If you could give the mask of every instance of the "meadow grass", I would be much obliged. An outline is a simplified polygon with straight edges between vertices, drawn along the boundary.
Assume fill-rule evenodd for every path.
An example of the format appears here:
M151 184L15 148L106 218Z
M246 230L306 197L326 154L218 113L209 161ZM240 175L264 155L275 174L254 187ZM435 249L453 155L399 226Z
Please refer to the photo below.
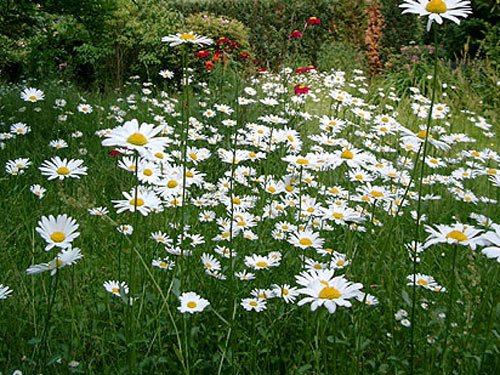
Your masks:
M2 165L15 158L29 158L32 164L22 173L1 176L3 195L0 208L3 220L0 232L2 274L0 282L14 290L12 296L0 302L0 373L9 374L18 369L26 373L64 374L169 373L311 374L407 373L411 371L410 331L400 310L410 311L415 304L414 339L414 373L494 374L498 369L498 324L497 262L463 245L436 244L419 255L418 272L431 276L448 291L437 292L418 287L415 302L406 276L413 274L413 263L404 245L415 239L416 184L412 185L400 216L390 215L395 199L401 200L412 171L420 164L402 165L402 161L414 160L415 152L406 153L400 146L402 132L377 137L373 128L375 115L385 114L416 134L426 119L416 117L411 105L418 102L410 93L396 94L389 79L369 82L361 72L346 71L346 81L330 87L324 83L327 76L343 76L333 72L298 75L262 75L251 81L226 74L210 81L204 89L195 82L181 96L168 84L145 86L137 82L113 94L82 93L64 84L31 83L45 92L45 99L32 104L19 99L20 86L4 86L0 93L2 132L8 132L12 123L23 122L33 128L29 134L5 140L0 156ZM164 150L176 164L182 164L180 153L189 115L202 123L187 145L210 150L211 156L198 164L188 163L188 168L204 173L203 181L214 185L191 186L186 192L192 199L182 210L162 200L163 211L142 216L135 212L116 213L111 202L138 185L134 174L116 166L123 155L111 156L96 131L118 127L123 119L172 126L165 136L175 141ZM319 255L313 248L301 249L288 241L297 231L283 234L285 241L271 233L281 221L316 231L325 242L317 250L331 248L347 257L348 265L335 267L335 275L363 285L363 291L379 300L369 305L367 296L352 301L352 308L338 307L332 315L323 307L315 310L288 302L268 290L274 285L296 285L295 276L304 270L331 268L329 256ZM476 96L464 97L462 87L439 89L437 103L446 103L451 110L435 122L439 139L450 133L465 133L476 142L449 142L450 150L441 150L430 145L430 155L446 160L446 166L437 170L441 176L450 176L461 167L473 170L498 169L497 141L477 126L481 107ZM424 179L423 195L440 197L421 201L426 225L467 223L486 232L491 230L469 216L476 212L498 223L498 190L485 174L468 179L454 179L450 185ZM53 259L56 250L45 253L43 240L34 229L42 216L67 214L78 221L80 234L73 244L82 249L83 259L51 276L48 272L26 276L28 266ZM282 158L299 154L341 151L354 146L375 157L362 168L375 178L370 184L384 187L390 196L387 201L364 200L356 189L367 185L347 178L352 168L344 163L335 168L307 170ZM248 239L239 231L220 241L212 240L229 226L199 220L200 211L212 210L217 218L231 222L239 212L230 196L252 196L251 205L242 211L253 215L255 239ZM88 175L51 182L37 170L43 161L55 156L84 160ZM271 114L284 118L290 128L297 130L302 145L281 136L268 153L269 137L255 142L256 132L249 122L279 132L284 125L268 123L260 117ZM239 163L255 169L255 177L234 176L235 164L221 161L219 150L243 149L265 154L264 159ZM325 114L348 122L344 129L332 137L339 141L330 147L308 137L328 133L318 125ZM202 313L181 314L178 310L180 294L193 290L211 303ZM373 119L365 120L351 111L356 105L338 102L329 95L335 87L363 100ZM325 219L319 211L336 205L354 208L360 220L343 224ZM172 239L183 237L182 249L194 251L192 256L168 255L164 246L149 237L160 230ZM256 271L244 263L245 256L257 254L265 256L280 251L279 266ZM285 176L294 176L294 193L269 194L264 187L267 175L278 181ZM260 312L244 310L239 303L258 288L267 308ZM108 280L126 281L131 293L117 297L105 291L102 284ZM202 253L214 255L222 264L221 272L209 274L200 260ZM171 271L151 267L152 260L167 256L177 264ZM377 161L394 168L402 179L391 179L376 170ZM278 202L285 208L277 217L265 217L266 206ZM229 246L237 255L228 259L214 252L216 245ZM255 281L242 281L233 274L245 269L256 274ZM89 215L88 208L107 206L110 212L103 217ZM293 95L294 85L301 83L313 90L306 96ZM489 198L475 203L465 200L459 190ZM115 229L120 224L134 225L134 234L126 237ZM41 200L29 191L34 183L48 189ZM65 139L69 147L56 150L49 147L50 140ZM325 188L341 186L347 193L328 197ZM78 113L77 106L85 101L94 107L90 114ZM184 236L201 235L205 243L191 245ZM228 116L213 105L226 104L235 111ZM496 126L495 110L488 110L485 121ZM238 96L258 100L255 104L238 105ZM276 98L277 106L264 105L258 99ZM481 158L466 156L461 151L481 151ZM54 108L56 98L68 101L64 107ZM242 90L248 86L257 90L254 97ZM221 123L228 118L236 121L232 128ZM454 281L456 285L450 306L449 290ZM207 141L216 131L221 137L212 143ZM216 117L206 117L205 109L213 109ZM453 304L452 322L445 318ZM452 252L456 251L456 266L452 267ZM437 172L426 167L426 176ZM430 95L424 84L421 93ZM200 206L193 199L203 198ZM190 228L179 228L181 221ZM71 136L79 130L81 137Z

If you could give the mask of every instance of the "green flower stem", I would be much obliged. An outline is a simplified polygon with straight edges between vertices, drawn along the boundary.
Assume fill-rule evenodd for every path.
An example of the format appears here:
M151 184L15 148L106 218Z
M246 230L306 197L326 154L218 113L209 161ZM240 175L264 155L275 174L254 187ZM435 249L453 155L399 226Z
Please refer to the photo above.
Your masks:
M423 149L422 158L416 159L416 162L420 160L421 164L418 185L417 216L415 227L416 229L416 242L420 242L420 237L421 205L423 183L422 183L425 170L425 159L427 155L428 141L429 134L432 121L432 114L435 101L437 88L438 64L438 52L439 48L437 31L435 27L433 30L434 36L434 67L431 102L427 119L425 138L423 144ZM416 315L416 308L417 288L416 284L417 262L418 254L415 250L413 258L413 272L412 295L411 318L411 324L410 333L411 337L410 354L410 374L413 374L415 369L415 337ZM415 171L418 167L417 162L415 164Z

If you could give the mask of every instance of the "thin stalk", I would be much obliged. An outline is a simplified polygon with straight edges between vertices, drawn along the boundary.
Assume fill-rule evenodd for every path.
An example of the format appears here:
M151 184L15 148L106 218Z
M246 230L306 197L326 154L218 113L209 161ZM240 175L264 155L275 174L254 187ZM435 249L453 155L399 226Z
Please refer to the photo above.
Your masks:
M456 261L458 249L458 245L454 245L453 248L452 262L451 277L451 282L449 294L448 308L447 312L446 323L446 330L442 356L442 363L441 367L444 375L446 372L446 360L448 349L448 341L450 334L450 328L452 320L453 314L454 298L454 294L456 286L456 276L455 272L456 268Z
M421 203L423 183L422 183L425 170L425 159L427 155L428 141L429 134L432 121L432 114L436 96L438 69L438 47L439 49L438 38L436 28L434 28L434 69L432 87L432 93L430 106L427 121L425 137L423 144L423 152L422 159L418 158L416 161L421 161L421 167L419 177L416 228L416 242L420 241ZM410 330L411 338L411 343L410 370L410 374L414 374L415 366L415 337L416 315L416 309L417 287L416 282L417 260L417 251L415 251L413 258L413 275L412 296L411 319L411 326ZM413 167L417 170L417 164Z

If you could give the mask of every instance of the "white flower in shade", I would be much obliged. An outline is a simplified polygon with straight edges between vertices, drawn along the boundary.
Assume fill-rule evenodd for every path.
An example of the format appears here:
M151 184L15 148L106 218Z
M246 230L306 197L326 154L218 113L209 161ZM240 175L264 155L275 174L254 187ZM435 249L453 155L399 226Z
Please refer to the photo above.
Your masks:
M25 135L30 132L31 132L31 128L25 124L20 122L12 125L11 124L10 131L11 133L17 135Z
M40 273L44 272L49 271L52 276L56 274L58 270L73 264L84 256L81 253L80 249L76 248L68 248L70 249L65 249L58 253L58 254L53 260L48 263L43 263L35 265L30 266L26 271L28 275Z
M213 40L207 37L197 35L192 32L186 33L178 33L174 35L169 35L162 38L161 41L164 42L169 43L169 46L172 47L177 46L183 44L194 44L200 46L205 46L213 44Z
M403 4L399 5L399 7L404 9L402 13L411 13L419 15L420 17L427 16L429 17L427 24L427 32L431 29L432 22L434 21L439 24L443 24L443 18L448 19L460 25L460 21L459 17L466 18L473 12L469 0L405 0Z
M47 219L44 215L38 223L36 230L47 243L45 250L46 252L54 247L64 248L63 249L71 247L71 242L81 234L77 230L79 226L74 219L65 215L58 215L56 219L51 214Z
M87 104L83 103L85 104L79 104L77 108L77 110L81 113L88 114L92 113L93 109L93 108L91 105Z
M105 207L94 207L96 208L92 208L88 209L88 213L93 216L104 216L108 214L109 212L109 210Z
M299 301L297 305L301 306L307 303L311 303L311 310L314 311L320 306L324 306L328 309L329 313L335 313L337 306L351 307L351 303L348 299L357 298L361 292L362 284L349 282L346 278L342 276L332 278L329 283L326 284L318 279L314 280L308 287L299 289L299 293L309 296Z
M49 160L45 160L39 168L43 176L48 176L48 180L52 180L57 179L62 180L69 177L79 179L81 175L87 175L87 167L82 166L84 160L76 159L62 159L57 156Z
M157 259L152 261L152 266L158 268L165 270L169 270L173 269L175 265L175 261L173 261L168 258L163 258L165 259Z
M444 225L440 224L433 227L426 225L426 231L429 235L424 244L423 247L425 249L435 244L441 243L456 244L464 246L468 246L473 250L475 250L476 246L481 243L481 237L477 235L482 231L470 226L459 223L451 225Z
M121 282L113 280L109 280L109 281L104 282L103 286L105 290L114 295L120 297L126 296L129 292L129 288L127 284L123 281Z
M180 304L178 310L182 313L189 313L191 314L201 312L210 304L208 300L202 298L197 294L193 292L186 292L179 296Z
M4 284L0 284L0 300L6 299L11 296L11 295L13 291L7 286L2 285Z
M169 138L159 137L155 137L161 133L164 127L160 126L156 127L152 124L143 123L139 125L138 120L134 119L133 120L125 122L122 126L116 127L106 134L107 138L102 141L102 146L110 146L123 147L141 152L155 150L162 150L169 141Z
M172 71L165 69L160 71L159 74L162 78L168 79L172 79L174 77L174 73Z
M65 140L61 139L56 139L58 140L54 140L50 141L49 146L56 149L60 149L67 148L68 146L67 142Z
M38 199L42 199L43 198L46 191L47 190L40 185L36 184L35 184L30 187L30 190Z
M434 291L444 292L446 290L438 284L432 276L431 276L418 273L416 274L407 276L408 283L406 284L409 286L413 286L415 281L415 286L419 286L426 289Z
M35 102L43 100L45 96L43 91L40 90L35 88L25 88L21 93L21 99L25 101L31 102Z
M126 235L131 235L133 232L133 228L132 226L127 224L124 224L119 226L118 225L117 230L118 232L123 234Z

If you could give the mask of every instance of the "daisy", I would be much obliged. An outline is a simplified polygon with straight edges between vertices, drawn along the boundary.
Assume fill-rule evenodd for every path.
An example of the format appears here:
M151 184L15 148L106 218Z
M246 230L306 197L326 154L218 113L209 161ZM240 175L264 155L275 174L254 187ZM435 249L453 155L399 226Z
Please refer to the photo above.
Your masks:
M169 43L169 46L172 47L177 46L183 44L193 44L199 46L205 46L213 44L213 40L209 38L204 36L200 36L191 32L186 33L178 33L174 35L170 35L162 37L161 41L164 42Z
M256 270L260 270L267 269L271 267L275 267L279 265L279 261L276 261L267 256L263 256L256 254L254 254L250 256L245 256L245 266L250 267Z
M43 176L48 176L48 180L52 180L57 179L62 180L69 177L79 179L81 175L87 175L87 167L82 166L84 160L76 159L62 159L57 156L49 160L45 160L39 168Z
M274 295L278 296L276 297L281 297L287 304L290 303L294 303L296 298L299 294L298 289L287 284L282 284L284 285L274 285L273 290Z
M7 286L2 285L4 284L0 284L0 300L7 299L11 295L13 291Z
M80 249L76 248L70 248L68 249L63 249L53 260L48 263L43 263L35 265L30 266L26 271L28 275L40 273L47 271L50 271L50 275L52 276L56 274L58 270L73 264L84 256L81 253Z
M469 246L473 251L480 242L482 237L476 236L482 231L470 226L459 223L451 225L445 225L439 224L434 227L426 225L426 231L429 235L423 247L426 248L439 243L456 244L464 246Z
M112 146L123 147L141 152L155 150L161 150L170 141L166 138L162 137L155 137L163 130L161 126L156 127L152 124L142 123L141 126L135 118L133 120L125 122L123 125L115 128L108 134L106 134L106 139L102 141L102 146Z
M192 314L194 313L201 312L210 304L208 300L202 298L197 294L193 292L186 292L179 295L180 305L177 309L182 313L188 313Z
M351 307L351 303L348 299L356 298L361 292L362 284L349 282L344 276L339 276L333 278L327 286L318 279L316 280L307 287L298 290L300 293L309 296L299 301L297 305L301 306L307 303L311 303L311 310L314 311L321 306L325 306L332 315L336 310L337 306Z
M160 71L159 74L162 78L168 79L172 79L174 77L174 73L172 71L165 69Z
M123 196L127 199L123 200L113 200L112 202L117 210L117 213L121 213L125 211L135 212L136 210L140 212L143 216L147 216L155 207L159 207L162 203L161 201L152 190L147 189L143 187L139 187L136 194L135 188L128 192L122 192Z
M152 266L158 268L165 270L170 270L174 268L175 264L175 262L170 260L169 258L166 258L162 259L157 259L152 261Z
M267 302L265 299L251 298L244 298L240 304L246 311L251 311L253 310L257 312L260 312L267 309Z
M40 185L36 184L35 184L30 187L30 190L38 199L42 199L43 198L46 191L47 190Z
M219 260L212 255L211 254L203 253L201 257L201 259L203 266L206 271L215 272L217 272L221 270L221 264Z
M10 131L11 133L17 135L26 135L27 133L31 132L31 127L30 127L23 123L16 123L12 125L11 124Z
M105 207L94 207L96 208L91 208L87 210L90 215L95 216L104 216L108 214L109 212L109 210Z
M40 90L35 88L25 88L21 93L21 99L25 101L31 102L35 102L39 101L44 100L45 95L44 95L43 91Z
M247 281L254 280L255 278L255 274L247 271L246 270L241 272L236 272L235 275L239 280L243 281Z
M481 251L483 255L487 256L489 258L496 259L500 263L500 225L496 224L492 224L492 229L495 231L490 231L483 234L481 238L482 243L488 245Z
M56 149L60 149L67 148L68 146L67 142L65 140L61 139L56 139L58 140L54 140L50 141L49 146Z
M132 234L134 229L131 225L125 224L118 226L117 229L118 232L123 234L126 235L130 235Z
M80 104L77 106L77 110L81 113L88 114L92 113L93 109L93 107L91 105L87 104L83 103L85 104Z
M418 286L434 291L444 291L442 287L439 286L439 285L432 276L422 274L418 273L419 274L411 275L407 276L408 283L407 284L408 286L412 286L414 285Z
M47 219L44 215L38 223L36 230L47 243L45 251L51 250L54 247L58 247L64 249L71 247L71 242L81 234L76 232L79 226L74 219L65 215L58 215L56 219L51 214Z
M121 282L113 280L109 280L109 281L104 282L103 286L107 292L108 292L116 296L121 297L126 295L129 293L129 289L128 285L124 282L123 281Z
M421 17L425 16L429 17L427 24L427 31L430 31L432 23L434 20L439 24L443 24L443 18L448 19L460 25L460 21L459 17L466 18L473 12L469 0L404 0L403 4L399 5L399 7L404 9L402 14L409 13L417 14Z
M306 230L302 231L298 231L297 233L293 233L288 240L289 243L293 245L302 249L306 249L310 247L317 249L321 248L324 244L324 240L320 238L319 233L314 232L310 230Z

